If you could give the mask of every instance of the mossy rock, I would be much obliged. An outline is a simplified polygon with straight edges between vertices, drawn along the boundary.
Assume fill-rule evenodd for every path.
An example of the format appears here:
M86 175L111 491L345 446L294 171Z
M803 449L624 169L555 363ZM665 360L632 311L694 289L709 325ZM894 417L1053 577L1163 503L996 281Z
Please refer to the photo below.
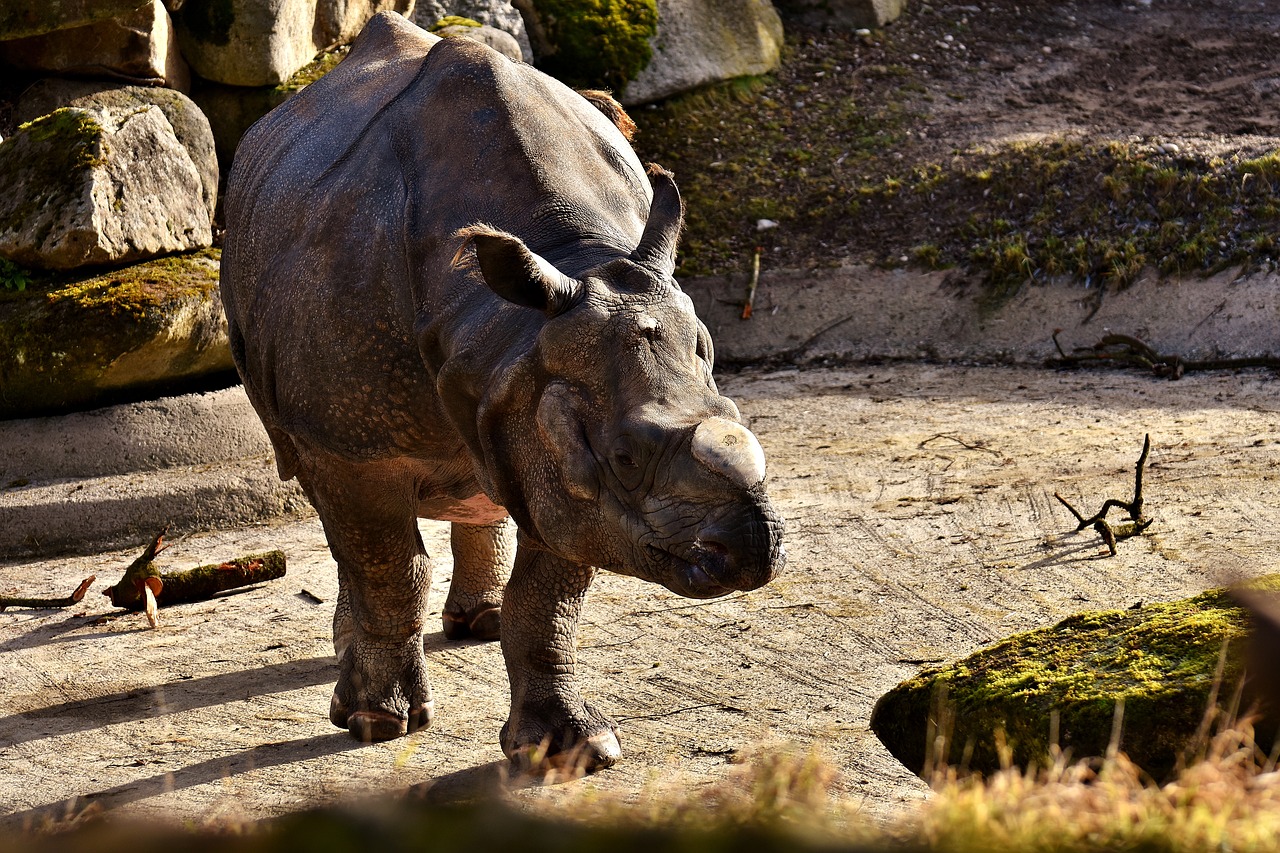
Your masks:
M41 35L61 30L88 25L109 19L123 17L150 4L144 0L39 0L39 2L0 2L0 41Z
M1111 740L1116 703L1124 701L1120 750L1158 780L1168 775L1185 751L1192 747L1216 687L1221 705L1229 703L1243 675L1249 616L1224 589L1218 589L1184 600L1121 611L1090 611L1071 616L1054 626L1009 637L958 662L925 671L894 688L879 700L872 714L871 728L895 756L918 775L926 771L926 741L937 731L939 718L953 726L946 743L945 763L987 773L1001 768L996 732L1003 732L1014 766L1045 765L1050 757L1052 715L1057 712L1058 745L1077 759L1105 755ZM1280 589L1280 575L1269 575L1250 584L1268 590ZM1221 684L1214 680L1224 644L1227 650Z
M657 32L658 14L656 0L538 0L535 7L544 48L536 64L542 70L575 87L606 88L619 92L647 66L652 56L650 40Z
M213 249L151 261L89 276L72 277L33 273L23 280L24 290L0 289L0 418L26 417L94 407L126 398L188 390L192 383L234 372L218 290L220 251Z

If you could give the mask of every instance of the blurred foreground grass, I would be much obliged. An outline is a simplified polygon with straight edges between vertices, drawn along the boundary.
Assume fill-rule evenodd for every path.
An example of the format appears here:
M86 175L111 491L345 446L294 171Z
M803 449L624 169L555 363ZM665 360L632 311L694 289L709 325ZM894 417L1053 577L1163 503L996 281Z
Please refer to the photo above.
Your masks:
M0 837L0 850L72 853L233 851L241 853L380 851L512 851L522 853L717 851L966 851L1072 853L1076 851L1267 851L1280 849L1280 774L1275 773L1276 755L1255 745L1247 724L1218 733L1169 784L1155 785L1122 755L1071 763L1060 753L1050 768L1008 768L982 780L946 769L936 775L931 798L888 825L876 825L858 814L858 804L834 794L837 771L813 752L773 748L746 757L720 783L693 790L670 780L629 799L585 791L537 806L536 814L516 797L444 807L423 805L409 797L304 813L262 823L162 829L92 818L70 827L49 826L29 835Z

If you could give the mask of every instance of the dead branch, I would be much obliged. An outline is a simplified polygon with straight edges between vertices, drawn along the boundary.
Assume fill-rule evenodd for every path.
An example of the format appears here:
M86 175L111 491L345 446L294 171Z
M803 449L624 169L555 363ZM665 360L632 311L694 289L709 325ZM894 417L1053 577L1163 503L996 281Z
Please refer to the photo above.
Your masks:
M73 593L63 598L32 598L0 596L0 613L8 607L21 607L37 609L48 609L68 607L80 602L89 588L96 579L96 575L92 575L82 581Z
M157 609L161 606L205 600L225 591L283 577L286 572L285 554L279 550L247 556L218 564L205 565L181 572L161 573L154 563L154 558L168 546L162 541L166 531L162 530L125 571L120 581L103 592L115 606L133 610L145 610L153 628L158 624Z
M1107 546L1112 557L1117 554L1117 541L1142 534L1151 524L1153 520L1144 517L1143 475L1150 448L1150 438L1148 433L1144 439L1143 449L1135 467L1134 495L1132 500L1106 499L1097 514L1087 518L1056 491L1053 496L1079 521L1075 533L1091 527L1097 532ZM1123 509L1128 514L1130 521L1114 525L1106 520L1106 515L1112 508Z
M1223 370L1260 367L1280 369L1280 357L1268 356L1198 360L1187 360L1176 354L1168 355L1160 353L1137 337L1121 334L1106 334L1093 346L1075 347L1071 356L1065 353L1058 339L1061 329L1055 329L1052 338L1059 357L1048 362L1052 367L1079 367L1105 363L1148 370L1157 376L1177 379L1189 371Z

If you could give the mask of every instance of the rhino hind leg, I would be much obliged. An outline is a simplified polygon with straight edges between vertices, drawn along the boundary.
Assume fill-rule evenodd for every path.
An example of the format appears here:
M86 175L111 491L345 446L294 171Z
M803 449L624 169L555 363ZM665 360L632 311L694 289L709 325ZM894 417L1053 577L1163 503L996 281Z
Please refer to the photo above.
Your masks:
M313 453L300 453L299 476L321 519L339 574L339 598L334 620L334 643L339 662L339 676L330 704L330 720L364 742L388 740L430 725L434 706L422 646L422 623L431 576L431 563L418 532L412 483L388 463L352 463L330 457L318 460Z
M470 638L489 641L500 639L501 605L507 579L510 573L515 551L515 524L508 518L488 524L474 525L454 521L451 526L451 546L454 563L454 570L449 592L442 612L443 630L446 637L451 640Z

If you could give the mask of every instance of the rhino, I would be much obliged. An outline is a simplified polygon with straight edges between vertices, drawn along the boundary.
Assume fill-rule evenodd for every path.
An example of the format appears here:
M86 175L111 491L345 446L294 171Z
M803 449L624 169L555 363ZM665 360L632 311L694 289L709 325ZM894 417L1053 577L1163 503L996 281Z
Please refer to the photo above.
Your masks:
M253 125L238 148L227 187L221 285L233 355L247 394L273 444L280 478L297 478L320 518L340 578L333 633L339 668L329 719L363 741L391 739L430 725L434 709L422 642L432 567L416 525L419 517L450 521L454 571L441 617L446 638L500 639L511 688L510 714L499 735L502 750L517 765L573 760L587 771L609 766L621 756L615 721L582 698L575 673L576 627L587 589L599 569L656 582L685 597L708 598L762 586L784 565L783 524L766 494L764 451L712 377L713 343L673 276L684 208L672 176L658 167L644 168L620 129L626 113L597 92L585 97L544 74L464 38L437 39L390 12L373 17L338 67Z

